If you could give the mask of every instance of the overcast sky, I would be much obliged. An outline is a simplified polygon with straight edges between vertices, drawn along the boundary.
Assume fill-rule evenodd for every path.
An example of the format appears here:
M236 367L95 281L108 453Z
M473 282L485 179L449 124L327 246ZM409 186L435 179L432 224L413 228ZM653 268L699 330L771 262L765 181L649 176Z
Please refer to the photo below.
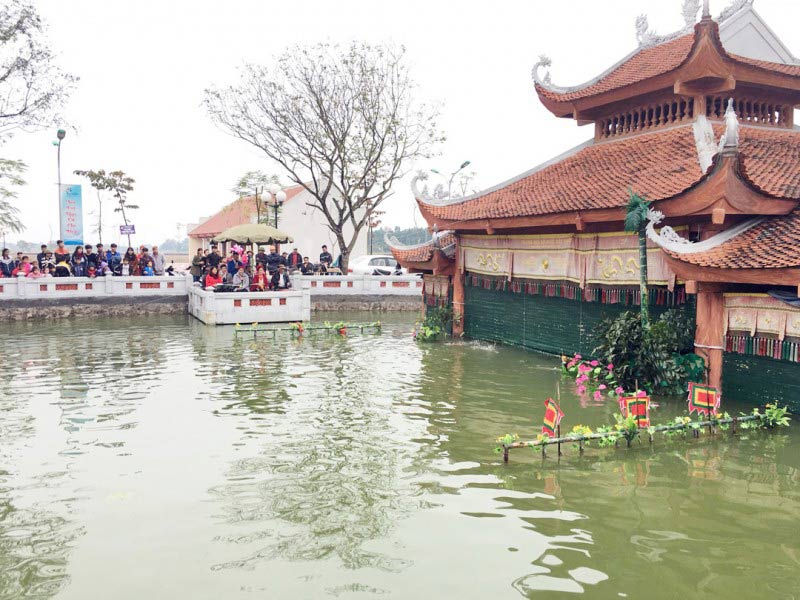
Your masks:
M443 102L442 126L448 137L440 157L414 168L452 169L468 158L477 172L477 187L488 187L513 176L591 137L591 128L553 117L537 100L529 73L539 54L548 53L553 60L553 83L574 86L600 73L635 47L634 17L645 12L657 33L668 33L682 27L681 0L647 0L473 1L447 2L434 0L395 2L361 1L127 0L38 0L36 4L48 25L48 37L64 69L82 78L68 104L64 126L69 131L62 147L62 181L80 184L73 169L122 169L138 182L128 198L142 207L131 217L140 234L135 241L151 243L186 234L185 224L215 212L234 198L229 189L243 172L258 169L277 173L264 156L215 127L201 106L205 87L235 82L237 68L245 62L267 63L290 44L361 39L406 45L421 97ZM18 201L27 230L17 237L36 242L58 237L55 132L34 133L20 133L2 148L5 157L22 159L29 164L28 185L20 190ZM793 52L800 55L800 3L795 0L758 0L754 7ZM406 180L385 204L385 225L422 225ZM84 217L87 242L96 239L89 231L98 200L84 181ZM104 229L104 242L115 241L116 214ZM711 0L712 14L718 14L728 1Z

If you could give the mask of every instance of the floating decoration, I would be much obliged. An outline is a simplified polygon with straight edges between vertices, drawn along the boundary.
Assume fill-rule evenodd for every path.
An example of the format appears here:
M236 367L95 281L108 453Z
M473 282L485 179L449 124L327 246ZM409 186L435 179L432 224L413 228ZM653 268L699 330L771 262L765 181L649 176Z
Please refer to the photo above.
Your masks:
M625 412L622 413L624 417L632 416L639 428L646 428L650 427L650 397L644 392L637 392L630 394L625 394L623 397L625 404Z
M564 415L557 403L551 398L549 398L544 402L545 410L542 429L542 433L552 437L556 437L556 432L559 426L560 422Z
M720 405L721 395L717 388L692 382L688 388L688 408L690 414L695 411L699 414L707 415L716 413Z

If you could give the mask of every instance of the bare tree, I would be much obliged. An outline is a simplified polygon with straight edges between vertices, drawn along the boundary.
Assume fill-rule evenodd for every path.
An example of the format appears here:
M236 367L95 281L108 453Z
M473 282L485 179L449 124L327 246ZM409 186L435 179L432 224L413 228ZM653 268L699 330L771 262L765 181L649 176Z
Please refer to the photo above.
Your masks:
M22 177L27 167L23 161L6 159L0 158L0 230L4 234L12 232L20 233L24 228L18 217L19 211L11 202L18 194L12 187L23 186L25 182Z
M36 129L53 124L58 120L59 111L77 81L75 77L62 73L55 64L52 53L43 36L43 23L31 4L20 0L11 0L0 5L0 145L17 129ZM0 158L0 229L5 232L19 232L24 228L18 217L18 209L10 203L18 194L11 188L25 184L22 175L27 167L23 161L4 158Z
M10 135L16 128L36 129L53 125L60 119L59 112L77 82L77 78L63 72L56 65L52 51L44 38L44 26L34 7L27 1L13 0L0 6L0 137Z
M328 227L337 239L343 270L347 268L350 254L371 213L390 195L393 183L404 175L415 159L430 157L434 145L443 139L437 128L438 108L413 101L415 86L404 60L405 49L390 46L355 43L346 48L324 43L306 47L293 47L280 56L272 67L246 65L237 85L206 90L205 104L213 120L235 136L258 148L284 169L293 182L304 187L314 199L308 205L323 213ZM347 240L344 229L348 224L353 234Z

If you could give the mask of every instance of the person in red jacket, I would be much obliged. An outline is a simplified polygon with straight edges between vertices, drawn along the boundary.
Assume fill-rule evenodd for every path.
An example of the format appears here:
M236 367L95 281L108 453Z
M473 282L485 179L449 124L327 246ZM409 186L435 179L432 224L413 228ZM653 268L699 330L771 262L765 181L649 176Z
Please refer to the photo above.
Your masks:
M213 266L207 275L206 274L205 281L205 289L213 289L217 285L222 283L222 279L219 275L218 268Z
M255 274L253 277L250 287L251 291L266 291L269 287L270 281L265 271L264 265L259 263Z

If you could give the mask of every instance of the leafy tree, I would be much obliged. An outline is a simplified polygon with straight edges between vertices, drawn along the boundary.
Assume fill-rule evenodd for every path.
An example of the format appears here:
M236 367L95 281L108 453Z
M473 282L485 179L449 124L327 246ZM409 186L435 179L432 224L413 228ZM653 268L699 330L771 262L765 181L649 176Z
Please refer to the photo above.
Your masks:
M277 175L268 175L260 171L248 171L237 181L235 187L231 190L241 198L252 194L254 198L254 204L257 215L257 223L262 223L274 225L276 224L269 219L271 217L269 208L264 201L264 196L272 186L282 187Z
M353 42L348 48L321 42L312 46L293 47L281 55L271 67L246 65L236 86L206 89L205 104L213 121L236 137L258 148L286 171L291 181L304 187L313 198L309 205L323 214L328 227L336 238L342 260L342 268L346 270L351 252L371 213L390 195L393 183L405 174L410 163L417 159L430 157L433 146L443 139L437 128L438 108L414 102L415 85L404 60L406 50L389 46ZM346 224L353 230L348 240L344 231Z
M94 171L92 170L75 170L74 174L88 178L91 186L98 190L98 198L100 192L106 191L111 193L118 205L113 211L121 213L125 225L128 225L126 210L134 210L139 208L139 205L128 203L127 198L127 193L133 190L134 179L128 176L120 170L107 173L103 170ZM130 235L127 236L129 247L131 243Z
M649 313L647 279L647 245L646 226L648 221L647 216L650 203L643 197L629 189L629 202L627 208L624 227L625 231L637 233L638 239L640 270L640 307L642 327L646 330L649 326Z

